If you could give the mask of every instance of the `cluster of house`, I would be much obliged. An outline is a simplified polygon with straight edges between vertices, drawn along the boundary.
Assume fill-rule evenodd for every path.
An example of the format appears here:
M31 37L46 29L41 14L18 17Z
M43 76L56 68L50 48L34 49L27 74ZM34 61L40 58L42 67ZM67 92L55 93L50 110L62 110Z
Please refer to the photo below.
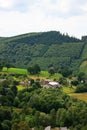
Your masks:
M61 127L58 130L68 130L67 127ZM44 130L51 130L51 126L46 127ZM34 130L34 128L31 129ZM57 129L56 130L57 130Z
M62 86L58 83L60 82L54 81L49 80L51 79L42 79L44 80L40 80L40 84L44 87L42 88L60 88ZM31 86L30 85L30 81L24 82L25 81L21 81L20 84L21 85L25 87Z
M58 83L60 82L54 81L49 80L51 79L44 79L46 80L42 80L40 81L42 86L45 88L60 88L62 86Z
M60 82L49 80L51 79L43 79L39 81L41 85L42 86L44 87L42 88L60 88L62 86L58 83ZM26 81L20 81L20 83L19 84L25 87L31 86L30 85L30 81L28 80ZM2 82L6 80L7 79L0 79L0 82Z

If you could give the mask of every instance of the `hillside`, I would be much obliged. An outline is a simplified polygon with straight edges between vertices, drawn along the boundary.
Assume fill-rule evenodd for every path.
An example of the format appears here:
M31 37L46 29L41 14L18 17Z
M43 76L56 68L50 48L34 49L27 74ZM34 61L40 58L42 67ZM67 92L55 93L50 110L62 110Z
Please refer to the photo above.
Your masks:
M17 67L26 67L28 66L36 63L40 65L42 69L46 69L50 66L53 66L57 68L70 66L68 67L75 69L76 69L85 58L86 60L86 55L87 51L86 50L87 46L86 43L76 38L68 36L68 35L61 34L60 32L53 31L47 32L31 33L17 36L5 38L0 38L0 61L3 61L8 62L12 64Z
M83 61L81 65L80 66L79 70L81 71L79 72L84 72L86 75L87 77L87 61Z

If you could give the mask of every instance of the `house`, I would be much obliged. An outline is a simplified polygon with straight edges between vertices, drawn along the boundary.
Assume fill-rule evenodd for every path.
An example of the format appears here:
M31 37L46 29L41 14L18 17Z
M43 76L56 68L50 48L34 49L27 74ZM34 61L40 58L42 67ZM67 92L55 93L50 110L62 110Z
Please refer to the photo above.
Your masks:
M6 80L7 79L0 79L0 83Z
M41 86L42 85L45 85L49 83L50 82L52 81L49 79L44 79L40 81Z
M61 127L60 130L68 130L67 127Z
M30 81L25 81L27 82L21 81L19 84L25 87L31 86L30 85Z
M51 130L51 126L47 126L44 130ZM35 130L33 127L32 130Z
M55 128L55 130L58 130L56 129L61 130L68 130L67 127L62 127L58 128ZM47 126L44 130L51 130L51 126ZM31 129L34 130L34 128Z
M85 83L87 84L87 79L85 79Z
M45 88L60 88L61 86L59 83L59 82L52 81L43 86Z
M51 130L51 126L49 126L44 129L46 130Z

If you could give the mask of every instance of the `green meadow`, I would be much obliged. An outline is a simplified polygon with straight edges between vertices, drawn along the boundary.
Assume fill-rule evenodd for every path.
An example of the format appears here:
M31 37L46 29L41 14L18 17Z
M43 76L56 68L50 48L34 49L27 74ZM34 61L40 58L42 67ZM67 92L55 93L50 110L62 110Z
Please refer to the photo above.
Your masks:
M87 77L87 61L84 61L80 66L79 70L80 72L84 72L86 75Z
M27 69L15 68L8 68L8 69L5 67L4 66L2 71L5 72L12 74L22 74L26 75L24 74L28 75L29 74L29 76L37 78L48 78L53 80L56 79L58 80L61 76L62 78L62 75L57 73L53 74L55 75L51 75L47 72L49 71L41 71L40 74L36 75L31 75L28 73Z
M6 72L14 74L28 74L28 73L27 69L14 68L8 68L8 69L5 67L3 67L3 72Z
M87 93L71 93L73 94L68 94L73 97L87 102Z

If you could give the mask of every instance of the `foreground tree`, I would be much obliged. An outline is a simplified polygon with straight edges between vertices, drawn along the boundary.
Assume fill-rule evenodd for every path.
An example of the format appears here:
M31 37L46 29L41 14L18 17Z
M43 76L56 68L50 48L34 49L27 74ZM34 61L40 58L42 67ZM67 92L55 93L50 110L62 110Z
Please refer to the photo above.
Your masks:
M35 66L31 66L27 68L28 72L31 74L39 74L41 70L39 65L37 64L33 65Z
M55 74L55 70L54 67L50 67L48 71L50 74L51 75Z
M2 70L3 66L0 62L0 72Z
M85 80L86 76L84 72L80 72L78 75L78 81L80 81L80 82Z

